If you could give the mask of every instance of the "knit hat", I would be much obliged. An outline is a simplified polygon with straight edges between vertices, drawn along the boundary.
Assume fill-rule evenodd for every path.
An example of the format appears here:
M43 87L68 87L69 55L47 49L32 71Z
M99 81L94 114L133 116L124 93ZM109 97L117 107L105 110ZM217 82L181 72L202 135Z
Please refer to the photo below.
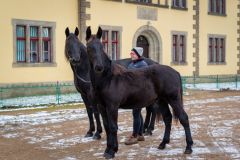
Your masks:
M141 47L135 47L130 51L134 51L138 56L139 57L141 57L143 54L143 48Z

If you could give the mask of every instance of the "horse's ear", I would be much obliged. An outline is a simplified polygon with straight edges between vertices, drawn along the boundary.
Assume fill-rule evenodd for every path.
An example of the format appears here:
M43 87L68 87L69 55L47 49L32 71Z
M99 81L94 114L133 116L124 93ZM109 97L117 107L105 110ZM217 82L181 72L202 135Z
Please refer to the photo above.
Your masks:
M74 35L75 34L77 37L79 34L79 30L77 26L75 29Z
M67 38L68 37L70 33L68 26L65 30L65 34Z
M97 36L98 39L101 39L102 35L102 31L101 27L98 27Z
M91 35L91 28L92 27L88 26L86 32L86 41L88 41L90 39Z

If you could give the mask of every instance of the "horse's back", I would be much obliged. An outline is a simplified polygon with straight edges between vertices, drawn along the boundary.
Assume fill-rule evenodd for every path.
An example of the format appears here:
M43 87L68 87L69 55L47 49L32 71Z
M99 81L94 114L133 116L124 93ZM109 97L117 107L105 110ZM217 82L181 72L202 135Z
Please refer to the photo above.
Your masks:
M130 58L125 58L127 59L122 59L114 61L113 62L120 65L125 67L126 69L128 66L132 61L132 59ZM143 57L142 57L144 60L149 66L154 64L158 64L158 63L149 58Z
M181 86L181 78L179 72L178 72L174 69L165 65L156 64L152 65L147 68L146 67L145 74L150 77L155 86L155 90L162 94L167 94L171 92L171 94L175 92L178 92Z

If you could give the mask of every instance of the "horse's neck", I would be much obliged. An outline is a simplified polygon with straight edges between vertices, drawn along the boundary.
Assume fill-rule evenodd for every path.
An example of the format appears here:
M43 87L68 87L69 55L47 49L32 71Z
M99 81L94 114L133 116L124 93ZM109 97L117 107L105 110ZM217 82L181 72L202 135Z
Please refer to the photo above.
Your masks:
M75 65L71 65L71 67L74 73L75 78L81 81L90 81L90 75L89 77L90 67L87 55L86 48L84 45L80 44L81 51L80 64L73 66Z

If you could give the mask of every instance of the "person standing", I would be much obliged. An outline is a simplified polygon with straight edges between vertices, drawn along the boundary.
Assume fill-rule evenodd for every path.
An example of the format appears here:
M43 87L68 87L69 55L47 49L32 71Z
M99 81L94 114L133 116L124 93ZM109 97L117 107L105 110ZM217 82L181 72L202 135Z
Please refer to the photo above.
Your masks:
M141 108L136 108L132 110L133 120L133 132L132 134L125 142L126 145L130 145L138 143L138 141L143 141L145 140L143 134L143 118L141 114ZM130 55L132 60L130 64L128 65L128 69L134 69L147 67L148 65L144 60L142 57L143 55L143 48L141 47L135 47L131 50Z

